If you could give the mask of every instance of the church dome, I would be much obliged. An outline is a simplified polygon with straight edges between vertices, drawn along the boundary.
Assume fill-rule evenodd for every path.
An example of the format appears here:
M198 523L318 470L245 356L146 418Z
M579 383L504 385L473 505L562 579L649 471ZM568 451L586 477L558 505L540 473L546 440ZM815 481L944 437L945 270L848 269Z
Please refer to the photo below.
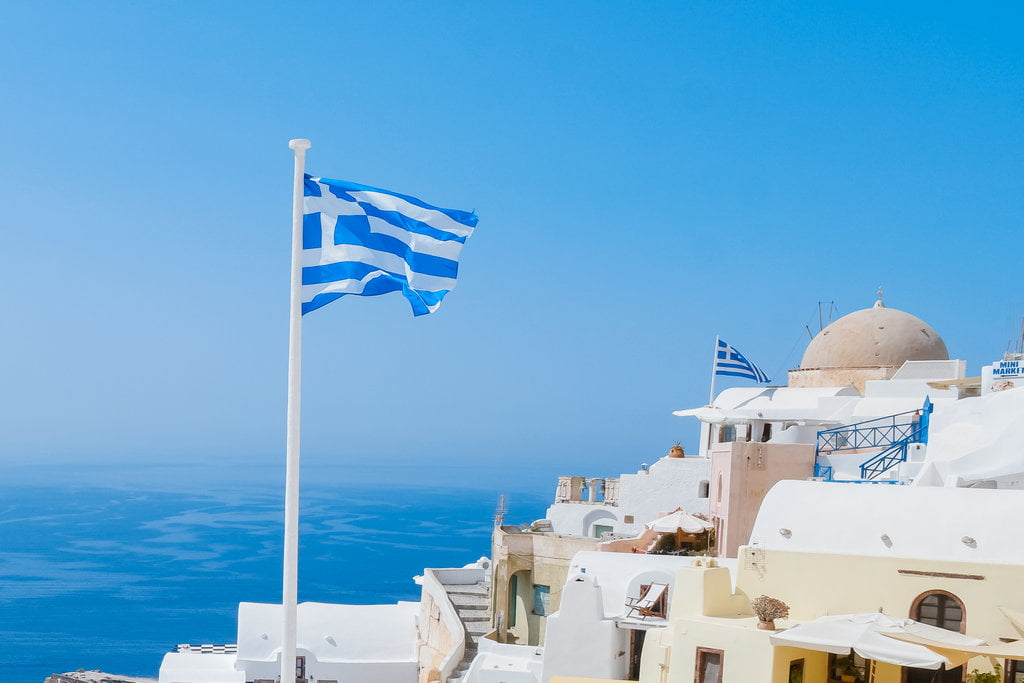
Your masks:
M874 307L853 312L828 325L809 344L802 358L800 369L835 368L900 367L906 360L948 360L949 356L945 343L932 327L909 313L884 307L879 300Z

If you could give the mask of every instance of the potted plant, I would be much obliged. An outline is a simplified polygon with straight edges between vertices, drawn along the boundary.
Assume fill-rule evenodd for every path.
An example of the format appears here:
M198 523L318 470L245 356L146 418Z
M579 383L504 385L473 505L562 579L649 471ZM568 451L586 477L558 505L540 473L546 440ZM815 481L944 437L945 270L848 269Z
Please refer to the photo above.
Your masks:
M837 658L836 663L836 667L840 675L840 678L843 683L853 683L859 680L862 672L859 666L857 666L854 656L851 654Z
M998 663L994 665L994 670L990 672L982 672L977 669L972 670L967 677L968 683L999 683L1002 679L1002 673L1000 665Z
M762 595L751 601L752 609L759 620L757 628L767 630L775 630L774 620L787 617L789 613L789 609L788 605L780 600L768 596Z

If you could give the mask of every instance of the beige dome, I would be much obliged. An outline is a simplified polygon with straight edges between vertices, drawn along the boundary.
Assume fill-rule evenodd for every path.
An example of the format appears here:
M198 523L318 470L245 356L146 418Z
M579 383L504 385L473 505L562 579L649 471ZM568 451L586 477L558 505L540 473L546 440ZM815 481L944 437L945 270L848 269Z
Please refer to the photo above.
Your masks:
M835 368L900 367L906 360L948 360L949 356L945 343L932 327L909 313L881 306L879 302L875 307L853 312L831 323L810 342L802 358L800 369Z

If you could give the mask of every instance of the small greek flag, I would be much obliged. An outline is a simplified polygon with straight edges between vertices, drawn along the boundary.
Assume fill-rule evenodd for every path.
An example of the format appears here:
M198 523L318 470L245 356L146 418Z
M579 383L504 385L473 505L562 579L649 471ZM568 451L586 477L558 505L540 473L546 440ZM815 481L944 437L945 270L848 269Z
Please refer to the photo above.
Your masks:
M304 183L302 289L302 314L308 313L346 295L370 296L399 291L409 300L416 317L435 311L446 294L455 286L461 249L479 220L474 213L435 207L410 196L344 181L306 176Z
M767 375L738 351L719 338L717 344L716 359L713 374L739 377L753 380L759 383L769 383L770 380Z

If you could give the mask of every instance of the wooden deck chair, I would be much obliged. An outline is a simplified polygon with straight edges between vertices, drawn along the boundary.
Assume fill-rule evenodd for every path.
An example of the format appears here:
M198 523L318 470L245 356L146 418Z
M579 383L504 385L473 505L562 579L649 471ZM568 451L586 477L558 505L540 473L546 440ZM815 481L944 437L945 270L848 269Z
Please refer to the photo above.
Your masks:
M633 598L627 597L626 604L627 610L624 616L628 618L635 613L638 618L643 619L650 617L662 618L666 617L667 593L668 584L660 583L652 583L641 586L640 596Z

